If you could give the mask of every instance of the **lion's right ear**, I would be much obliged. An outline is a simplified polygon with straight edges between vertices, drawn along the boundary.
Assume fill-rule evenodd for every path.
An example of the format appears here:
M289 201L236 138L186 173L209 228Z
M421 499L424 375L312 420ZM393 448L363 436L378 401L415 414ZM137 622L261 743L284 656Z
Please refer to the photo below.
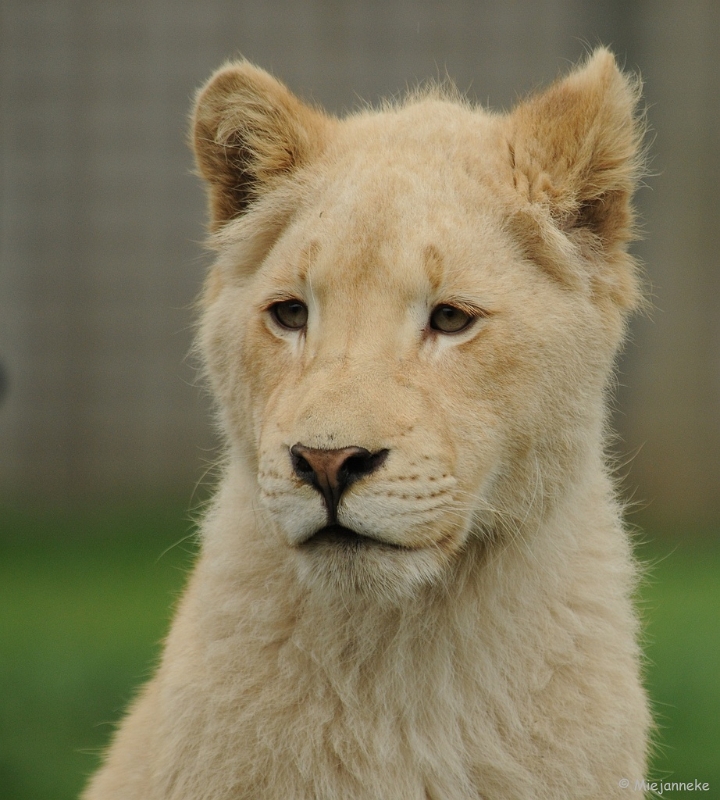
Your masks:
M255 198L319 154L324 146L332 119L303 103L284 86L266 72L243 61L228 64L215 73L197 95L192 122L192 142L199 171L208 184L212 230L216 230L224 223L241 215Z

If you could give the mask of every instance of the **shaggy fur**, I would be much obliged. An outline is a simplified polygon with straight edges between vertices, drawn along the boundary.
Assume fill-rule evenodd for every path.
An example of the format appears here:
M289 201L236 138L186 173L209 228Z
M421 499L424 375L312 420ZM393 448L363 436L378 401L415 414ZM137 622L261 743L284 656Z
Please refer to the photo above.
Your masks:
M635 113L639 86L601 48L584 66L506 115L496 115L433 91L400 104L338 120L303 104L268 74L242 61L217 72L198 95L193 127L198 166L208 185L216 262L205 291L199 342L229 447L224 477L202 527L202 551L169 633L162 662L118 731L106 761L85 792L85 800L212 800L269 799L510 800L626 797L618 780L643 778L649 716L640 680L636 620L630 603L636 574L604 456L605 394L627 314L639 301L636 269L625 248L632 235L631 195L636 183L642 130ZM289 451L297 444L320 451L359 446L385 460L346 489L337 508L337 523L357 535L346 540L318 535L330 518L320 493L299 474ZM278 321L276 305L287 300L307 307L307 323L287 326ZM469 323L455 333L438 329L435 316L444 305Z

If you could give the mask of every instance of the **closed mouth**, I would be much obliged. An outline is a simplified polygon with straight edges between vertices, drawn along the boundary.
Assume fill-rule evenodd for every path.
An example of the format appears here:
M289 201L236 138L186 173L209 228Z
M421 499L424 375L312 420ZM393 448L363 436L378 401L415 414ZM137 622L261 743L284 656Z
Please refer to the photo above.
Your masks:
M326 544L354 550L370 547L382 547L397 550L406 550L406 547L360 533L341 525L332 524L322 527L302 543L302 547L322 546Z

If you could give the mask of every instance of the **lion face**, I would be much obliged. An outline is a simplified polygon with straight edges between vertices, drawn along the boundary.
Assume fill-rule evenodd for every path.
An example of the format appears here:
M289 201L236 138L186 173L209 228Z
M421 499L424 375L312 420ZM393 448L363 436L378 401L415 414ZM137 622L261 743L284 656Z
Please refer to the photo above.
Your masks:
M470 542L531 513L543 513L574 469L581 469L588 439L601 434L603 389L622 330L622 291L635 292L620 233L613 255L600 256L616 271L593 275L600 233L554 219L545 178L529 186L517 180L519 144L512 143L514 117L496 117L444 100L428 98L380 113L359 115L339 123L308 109L265 74L245 65L219 74L200 97L195 123L200 167L210 182L219 258L206 291L201 343L234 457L245 462L256 479L258 504L267 523L259 528L291 552L303 581L335 591L401 597L438 580L462 557ZM280 131L275 117L260 132L236 122L260 113L248 96L260 95L287 116ZM205 146L222 138L225 162ZM225 151L234 146L240 160L234 164Z

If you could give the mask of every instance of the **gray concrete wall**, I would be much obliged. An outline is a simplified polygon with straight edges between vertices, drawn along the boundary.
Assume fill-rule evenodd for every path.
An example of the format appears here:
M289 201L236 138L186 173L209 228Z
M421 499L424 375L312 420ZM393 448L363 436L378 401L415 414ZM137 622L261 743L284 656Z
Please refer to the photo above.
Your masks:
M648 240L638 246L653 282L657 313L635 325L635 340L622 364L618 422L624 436L620 451L635 454L626 483L660 515L720 515L720 327L717 212L720 170L720 58L717 51L719 6L711 2L576 2L572 0L409 2L302 0L135 0L113 3L82 0L7 0L0 6L2 194L0 214L0 356L10 387L0 410L0 498L45 502L189 492L211 456L212 439L205 402L186 356L191 341L192 305L207 263L202 248L204 202L185 143L186 117L193 91L224 59L241 53L274 72L299 93L338 112L447 72L471 97L499 108L551 78L598 42L609 43L629 66L643 71L655 135L652 188L640 193Z

